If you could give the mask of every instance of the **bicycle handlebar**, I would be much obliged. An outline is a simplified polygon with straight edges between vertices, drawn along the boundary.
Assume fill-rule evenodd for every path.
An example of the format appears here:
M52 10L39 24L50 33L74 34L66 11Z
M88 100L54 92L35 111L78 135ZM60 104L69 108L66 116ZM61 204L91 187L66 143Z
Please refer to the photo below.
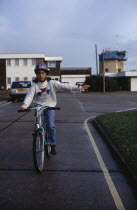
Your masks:
M18 110L18 112L26 112L30 111L30 109L27 109L23 110Z
M27 109L23 110L18 110L18 112L28 112L36 108L37 107L28 107ZM45 107L45 109L52 110L60 110L60 107Z
M46 109L53 110L60 110L60 107L49 107Z

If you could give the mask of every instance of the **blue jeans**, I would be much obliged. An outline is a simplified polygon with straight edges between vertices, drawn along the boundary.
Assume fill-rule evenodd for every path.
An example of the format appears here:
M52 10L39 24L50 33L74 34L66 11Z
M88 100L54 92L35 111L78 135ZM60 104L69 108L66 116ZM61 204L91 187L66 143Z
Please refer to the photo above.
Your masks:
M48 144L52 145L56 145L56 141L55 140L56 136L55 121L54 123L55 117L55 110L44 110L44 124L46 124L48 131Z

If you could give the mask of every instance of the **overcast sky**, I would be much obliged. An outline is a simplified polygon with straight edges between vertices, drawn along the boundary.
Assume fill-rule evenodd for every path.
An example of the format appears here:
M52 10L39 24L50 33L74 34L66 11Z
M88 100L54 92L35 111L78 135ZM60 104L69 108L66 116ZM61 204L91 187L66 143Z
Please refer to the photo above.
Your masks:
M126 50L128 59L126 63L126 70L130 70L137 69L137 0L62 0L0 0L0 53L45 53L46 56L62 56L63 58L62 67L93 67L93 73L96 73L95 46L96 43L98 47L98 53L102 53L102 49L119 50Z

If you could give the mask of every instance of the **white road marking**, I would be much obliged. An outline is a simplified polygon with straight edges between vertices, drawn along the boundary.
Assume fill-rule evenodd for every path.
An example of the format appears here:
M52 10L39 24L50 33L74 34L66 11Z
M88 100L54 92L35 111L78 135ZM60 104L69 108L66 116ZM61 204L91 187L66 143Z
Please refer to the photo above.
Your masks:
M11 102L6 102L8 103L4 103L0 104L0 106L2 106L7 105L13 103Z
M128 102L130 103L137 104L137 102L131 101Z
M100 166L103 172L105 179L107 183L112 196L116 206L118 210L125 210L125 208L120 197L116 188L113 182L109 172L106 166L100 153L98 148L92 135L88 126L88 120L92 119L93 117L86 119L84 122L89 138L93 147L98 160Z
M80 106L81 110L81 111L86 112L85 108L84 107L79 99L77 95L75 95Z

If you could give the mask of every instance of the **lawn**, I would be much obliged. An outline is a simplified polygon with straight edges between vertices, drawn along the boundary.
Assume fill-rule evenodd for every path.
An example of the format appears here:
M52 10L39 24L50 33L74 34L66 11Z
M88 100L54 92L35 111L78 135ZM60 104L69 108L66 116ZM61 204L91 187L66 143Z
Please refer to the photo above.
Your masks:
M128 112L123 112L111 113L99 116L98 118L97 116L97 120L101 125L104 129L107 134L109 135L111 140L120 153L122 154L126 161L132 169L132 170L137 177L137 111L126 111Z

